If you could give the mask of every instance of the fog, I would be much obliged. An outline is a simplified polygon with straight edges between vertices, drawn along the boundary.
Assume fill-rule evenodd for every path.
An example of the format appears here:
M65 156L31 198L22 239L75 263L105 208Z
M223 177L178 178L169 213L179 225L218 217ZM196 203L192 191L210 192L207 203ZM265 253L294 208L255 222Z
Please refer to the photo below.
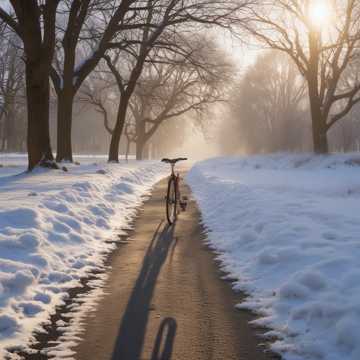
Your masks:
M201 112L191 111L186 115L176 117L161 125L146 145L144 158L159 159L163 157L187 156L193 161L219 156L278 152L285 151L307 152L312 151L311 132L311 121L307 88L303 78L294 64L286 55L275 51L266 51L254 48L245 59L241 56L246 52L246 47L234 41L223 42L224 58L231 59L232 73L231 77L226 79L226 86L221 101L215 104L208 104ZM111 139L103 124L103 118L92 105L78 103L76 107L73 136L75 152L106 154ZM329 133L330 151L358 151L360 134L359 107L355 106L342 122L333 127ZM114 125L116 107L113 103L109 109L110 127ZM127 139L123 135L120 144L120 153L125 154ZM136 143L130 143L130 155L136 155ZM55 144L55 127L53 126L53 140Z
M176 146L172 149L169 149L168 156L173 157L179 157L184 156L188 157L191 162L193 162L213 157L219 156L223 153L219 145L219 141L216 137L216 131L217 127L214 123L212 129L209 129L211 133L210 136L205 134L194 127L191 123L185 130L185 136L183 142L180 146Z

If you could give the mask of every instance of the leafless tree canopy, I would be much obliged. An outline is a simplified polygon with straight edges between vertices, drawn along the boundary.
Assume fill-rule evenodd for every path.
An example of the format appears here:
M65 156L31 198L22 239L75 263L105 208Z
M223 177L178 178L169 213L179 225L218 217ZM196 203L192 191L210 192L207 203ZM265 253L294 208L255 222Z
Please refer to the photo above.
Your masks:
M283 54L274 51L270 51L259 57L255 64L248 69L241 80L232 90L228 107L227 121L224 121L222 129L222 142L224 151L229 152L264 153L278 151L295 151L308 150L308 141L310 126L308 119L308 108L307 93L304 81L294 64Z
M145 63L160 49L187 56L177 40L208 27L218 26L229 30L237 23L246 4L246 0L217 0L211 1L199 0L39 0L35 1L11 0L0 6L0 20L21 40L24 51L28 123L27 140L30 170L40 163L47 164L52 160L49 129L50 101L50 76L58 98L57 125L57 161L72 160L72 144L71 140L72 128L73 106L78 90L86 79L95 69L103 58L117 51L120 61L130 55L134 60L134 65L127 85L121 98L121 108L113 131L109 155L110 160L117 160L120 139L123 131L129 101L135 88Z
M360 103L359 53L360 31L360 3L356 0L338 0L324 1L327 12L325 22L314 19L314 4L321 2L312 0L106 0L10 0L0 3L0 150L22 150L27 146L30 170L39 164L57 167L53 159L51 143L56 133L57 161L72 161L74 142L74 128L79 129L81 116L77 116L83 107L103 122L110 161L118 161L121 144L125 143L126 152L130 152L130 143L136 144L138 158L142 158L147 142L156 140L164 129L179 126L185 117L191 117L204 127L208 126L206 114L212 111L214 104L228 104L230 117L248 151L306 150L311 136L314 152L325 153L332 149L353 149L356 145L358 103ZM229 89L236 76L228 59L211 38L215 28L241 39L242 44L272 49L273 53L261 56L252 68L247 69L230 93ZM95 121L92 126L98 130L102 123ZM292 61L290 65L280 53ZM179 125L165 125L171 121Z
M137 158L141 158L144 146L163 122L173 119L177 119L184 114L192 113L195 118L204 113L211 105L224 100L224 92L231 80L233 72L233 66L226 58L223 52L211 41L203 36L195 37L187 42L189 56L186 57L166 49L157 50L148 57L129 102L129 110L127 114L125 128L125 135L128 141L136 142ZM114 122L111 118L117 116L109 111L117 101L120 109L121 98L127 89L135 62L132 56L128 57L126 63L122 60L123 66L122 71L115 65L119 59L118 53L112 58L106 56L105 60L114 76L113 84L108 77L97 77L93 82L82 89L83 99L94 105L103 118L105 128L110 134L114 134ZM119 90L114 92L114 82ZM185 45L181 47L185 49Z
M360 3L355 0L339 0L329 1L329 13L328 24L318 24L312 17L312 7L313 1L302 1L272 0L264 2L260 2L252 7L245 28L259 42L271 48L284 52L290 56L307 82L309 95L313 129L314 150L318 152L328 152L327 132L336 122L343 118L360 99L359 93L360 87L358 75L353 73L351 80L346 79L346 70L358 59L358 50L360 43Z

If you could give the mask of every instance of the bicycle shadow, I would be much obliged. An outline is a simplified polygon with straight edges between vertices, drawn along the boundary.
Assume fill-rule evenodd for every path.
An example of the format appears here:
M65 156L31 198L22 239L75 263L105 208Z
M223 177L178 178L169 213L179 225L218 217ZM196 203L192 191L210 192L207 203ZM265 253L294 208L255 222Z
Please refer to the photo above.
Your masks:
M149 314L151 310L151 301L159 273L166 260L169 251L174 241L174 234L175 226L163 225L163 219L159 224L153 236L144 258L141 270L137 279L123 316L119 329L112 356L112 360L135 360L140 359L142 351ZM176 321L174 326L173 320L165 319L160 327L158 336L161 340L162 335L166 327L168 330L168 343L172 343L175 335L174 328L176 332ZM168 344L167 350L169 352L170 347ZM162 356L160 359L169 359ZM153 353L158 356L156 352Z
M152 360L167 360L171 359L172 352L177 328L177 324L175 318L169 317L164 319L160 325L158 333L155 342L155 344L151 359Z

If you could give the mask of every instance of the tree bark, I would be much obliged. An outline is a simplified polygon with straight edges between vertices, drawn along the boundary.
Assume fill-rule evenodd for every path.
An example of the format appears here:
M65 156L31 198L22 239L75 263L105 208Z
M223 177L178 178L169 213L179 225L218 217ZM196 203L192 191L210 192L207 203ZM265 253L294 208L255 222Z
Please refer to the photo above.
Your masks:
M26 90L27 98L28 120L27 138L28 156L28 170L31 171L36 165L54 160L50 145L49 122L49 93L50 89L49 82L49 72L45 70L48 68L48 63L44 63L40 61L26 61Z
M71 134L72 134L72 123L73 101L74 96L71 92L66 89L64 89L58 93L57 125L57 153L56 160L57 162L66 161L73 162Z
M6 147L6 141L7 137L6 132L7 123L6 110L6 98L4 98L4 104L1 109L0 112L0 141L1 145L0 146L0 151L5 151Z
M146 142L145 139L145 125L146 123L144 119L137 119L136 124L136 160L141 160L143 159L144 147Z
M327 154L329 151L328 143L327 134L325 123L326 123L322 115L320 107L316 103L310 94L310 105L312 122L312 126L313 148L314 152L318 154Z
M121 98L120 103L118 109L117 119L116 124L114 128L109 149L108 162L119 162L119 156L118 158L119 153L120 139L123 132L124 127L126 119L127 110L130 97L124 94Z
M310 108L312 124L312 130L313 148L314 152L320 154L324 154L328 153L328 143L326 125L326 120L323 115L321 109L321 104L317 90L317 81L309 77L308 84L309 94Z
M143 160L144 145L145 145L144 143L138 140L137 139L136 146L136 160Z
M17 34L23 42L25 57L26 92L27 98L28 125L27 134L28 160L28 170L31 171L35 166L40 165L56 167L49 163L53 158L50 144L49 125L49 109L50 87L49 81L50 69L55 46L55 29L57 9L60 0L45 1L41 3L36 1L14 1L10 1L17 18L17 22L12 16L1 8L0 16Z
M126 149L125 158L126 162L128 162L129 155L131 142L129 141L131 140L127 139Z
M314 152L320 154L324 154L328 153L328 145L326 123L326 119L321 108L321 102L319 92L319 60L321 45L320 47L321 39L321 35L317 30L313 29L309 34L309 48L310 52L309 61L309 65L307 77L310 105L312 124L313 148Z

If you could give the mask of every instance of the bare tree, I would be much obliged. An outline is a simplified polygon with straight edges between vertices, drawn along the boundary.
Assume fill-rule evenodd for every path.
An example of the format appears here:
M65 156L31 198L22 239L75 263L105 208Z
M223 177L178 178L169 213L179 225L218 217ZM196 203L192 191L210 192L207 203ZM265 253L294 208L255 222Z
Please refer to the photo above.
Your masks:
M129 150L130 143L135 142L137 159L141 159L145 145L163 123L171 119L182 120L181 116L190 112L197 118L200 113L204 114L211 105L224 99L224 90L230 85L233 72L233 66L227 59L223 52L216 46L214 42L202 36L191 38L192 52L187 58L163 49L153 54L146 63L129 102L130 111L126 113L126 122L123 127ZM105 128L109 134L113 135L115 125L121 111L122 97L124 93L127 79L123 78L118 68L114 66L115 60L106 57L108 64L116 80L111 81L105 69L99 68L96 75L91 75L81 89L81 99L94 106L95 110L101 115ZM129 56L128 60L129 74L133 68L136 60ZM124 61L122 61L123 65L122 70L126 73ZM117 107L116 115L112 110Z
M80 102L91 105L95 111L99 114L103 122L104 127L107 133L111 136L114 131L114 124L116 120L116 111L113 109L118 109L119 101L118 90L117 85L112 76L109 79L109 72L102 68L99 69L99 70L90 75L83 85L80 90L79 98ZM136 134L134 118L128 112L127 121L124 130L126 141L125 158L127 162L131 144L136 142Z
M146 67L143 75L140 79L130 102L130 108L136 124L136 159L142 159L145 145L155 133L161 124L172 119L181 119L181 115L192 112L195 118L199 113L204 113L212 105L224 99L224 90L230 85L233 72L233 66L226 58L223 52L219 50L213 42L200 35L196 42L193 53L186 59L173 55L167 57L167 62L152 63Z
M136 143L136 125L132 122L128 121L125 126L125 131L124 131L126 139L126 145L125 158L127 162L128 160L129 155L130 151L130 148L132 143Z
M345 120L338 123L332 128L329 134L329 138L331 141L331 151L341 151L345 152L354 151L359 151L360 139L360 108L358 103L352 109L346 116Z
M346 70L358 56L358 50L360 43L360 2L355 0L335 0L331 1L299 0L288 1L284 0L272 0L265 2L260 2L252 7L248 21L244 26L257 40L269 47L286 53L291 57L306 80L307 84L311 110L313 143L314 151L318 153L328 153L328 144L327 133L330 128L347 114L356 103L360 101L360 80L357 75L350 81L342 81Z
M180 53L185 57L189 56L194 49L187 52L179 46L178 39L190 34L194 35L206 25L215 25L229 28L239 17L238 13L245 5L245 1L216 1L171 0L160 2L147 0L139 15L142 20L143 26L130 34L132 39L120 42L110 44L117 51L115 55L105 57L110 68L117 80L121 95L117 119L111 141L109 152L109 161L118 161L119 143L125 124L129 102L141 75L145 64L159 48L172 52ZM122 76L120 64L123 59L122 53L130 54L134 60L132 68L128 70L128 76Z
M250 153L282 151L291 151L308 149L306 139L311 133L311 125L309 120L306 85L296 67L286 55L275 51L270 51L258 57L254 65L250 66L231 92L227 108L229 114L222 124L221 141L223 150L229 153L239 151Z
M60 37L56 60L52 70L51 75L58 98L58 111L57 118L58 130L57 141L58 145L57 154L57 161L67 160L72 162L72 150L71 137L73 104L75 96L82 83L95 68L109 47L109 43L115 39L118 34L132 27L141 26L141 24L136 25L138 6L142 1L136 0L113 0L109 1L81 0L63 1L62 7L63 17L59 19ZM84 46L90 42L90 46ZM66 26L61 26L63 22Z
M236 1L231 0L226 3L219 0L213 1L210 5L208 1L178 0L157 1L153 0L114 0L110 1L80 0L63 1L60 9L67 19L59 21L66 26L59 26L63 33L59 48L57 60L51 74L55 88L59 98L58 115L58 145L57 160L72 160L71 135L72 109L74 97L83 82L109 48L125 49L130 45L134 46L138 45L138 61L131 80L135 83L137 74L145 57L165 28L178 26L182 23L189 22L215 23L222 24L227 17L228 24L234 22L233 12L240 8ZM112 140L112 155L116 151L119 135L123 128L122 121L115 128ZM84 42L89 44L85 60L76 62L76 57L79 53ZM131 91L132 84L125 92L121 108L121 114L125 111L126 98ZM110 156L115 160L117 156Z
M186 114L181 116L175 121L166 121L162 123L152 137L148 142L145 147L144 152L148 157L153 158L169 157L169 154L173 153L177 153L178 149L185 143L187 135L188 126L193 123L194 117L189 118Z
M21 58L22 54L22 50L19 45L19 40L15 34L8 31L4 25L0 30L0 97L1 101L0 114L0 151L9 150L20 150L23 142L25 120L18 114L20 109L23 110L24 101L24 92L22 91L24 86L24 65Z
M114 110L117 106L119 97L116 83L111 72L101 63L100 64L97 70L90 74L84 82L79 90L78 99L81 103L88 104L92 106L96 113L100 114L103 121L104 128L108 134L112 135L114 123L114 119L116 111Z
M50 143L49 128L49 96L50 88L49 79L50 71L55 45L55 26L57 9L60 0L10 0L10 10L4 7L0 6L0 19L6 23L19 37L23 41L25 61L26 85L28 123L27 142L29 159L28 164L29 171L40 163L45 164L53 159Z

